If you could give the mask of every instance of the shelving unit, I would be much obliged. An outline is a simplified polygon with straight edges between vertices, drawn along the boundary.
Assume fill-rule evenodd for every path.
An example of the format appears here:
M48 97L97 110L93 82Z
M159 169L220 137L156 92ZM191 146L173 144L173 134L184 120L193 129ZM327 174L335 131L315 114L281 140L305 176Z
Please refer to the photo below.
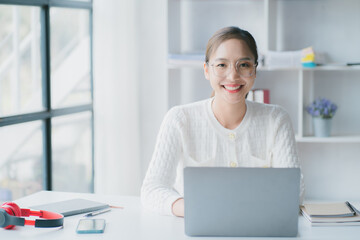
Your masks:
M178 89L183 89L182 84L185 78L201 76L204 56L198 52L204 52L207 40L215 30L221 27L231 25L235 22L247 22L241 27L252 32L257 40L259 52L264 53L270 50L285 50L279 45L280 39L279 32L284 34L285 30L279 30L279 18L277 14L283 11L287 4L286 1L279 0L237 1L225 1L169 0L169 44L168 48L169 54L177 58L170 57L168 61L169 83L169 106L188 102L182 100ZM304 110L306 105L318 96L317 91L317 82L325 80L320 77L320 81L314 75L321 75L325 72L353 72L360 73L360 66L347 66L329 65L312 68L273 68L265 66L258 68L258 78L254 87L258 88L271 87L280 80L273 80L279 76L269 77L265 75L282 75L292 82L292 88L296 88L296 98L289 96L291 104L286 103L277 96L277 91L270 91L270 95L274 94L272 103L282 105L288 110L292 118L294 127L300 142L327 142L331 140L321 140L311 137L312 132L311 119ZM343 134L340 126L335 127L335 134L340 136L336 138L332 138L331 142L347 142L349 138L351 142L358 141L360 134L360 127L355 124L352 128L352 135L347 128ZM220 11L221 6L227 11L227 17L222 17L217 13L216 18L221 24L210 25L213 21L210 15ZM237 6L245 16L242 20L234 10ZM202 19L198 24L188 24L195 20L196 13L200 13L197 20ZM326 3L309 3L305 1L299 1L306 5L321 5ZM356 114L353 123L360 122L360 114ZM257 27L263 29L266 34L261 34ZM351 110L346 106L345 113L349 114ZM300 44L302 48L307 47L306 43ZM245 12L243 7L250 10ZM228 21L233 17L235 21ZM204 92L211 89L205 88ZM338 105L342 108L341 101Z

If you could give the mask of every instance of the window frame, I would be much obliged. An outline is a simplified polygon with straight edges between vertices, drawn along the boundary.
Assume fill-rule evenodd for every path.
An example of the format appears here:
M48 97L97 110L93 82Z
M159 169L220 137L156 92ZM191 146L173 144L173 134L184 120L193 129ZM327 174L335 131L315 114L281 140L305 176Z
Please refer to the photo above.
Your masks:
M43 188L46 190L53 190L52 173L52 122L52 118L62 116L84 112L91 112L91 153L92 157L91 162L92 169L91 178L91 192L94 192L94 114L93 103L94 99L93 88L93 1L89 0L88 2L65 0L0 0L0 5L25 6L29 6L40 7L40 21L41 29L40 38L41 64L42 78L41 82L42 86L42 104L45 110L21 114L17 114L12 116L0 117L0 127L40 120L43 122L43 165ZM70 8L75 9L83 9L89 11L90 61L90 88L91 100L89 104L83 104L74 106L59 108L52 108L51 99L51 75L50 36L50 7Z

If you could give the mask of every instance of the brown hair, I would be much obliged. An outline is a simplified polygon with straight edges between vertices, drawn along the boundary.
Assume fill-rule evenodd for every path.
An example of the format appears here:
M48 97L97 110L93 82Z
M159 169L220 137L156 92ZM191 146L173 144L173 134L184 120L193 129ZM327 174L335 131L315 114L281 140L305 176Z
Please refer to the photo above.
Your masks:
M255 59L255 64L259 63L258 62L258 58L257 47L256 42L252 35L247 31L239 28L238 27L230 26L231 27L226 27L218 30L214 34L209 40L207 44L205 57L205 61L207 64L211 55L218 47L221 43L225 41L230 39L234 39L243 40L248 46Z

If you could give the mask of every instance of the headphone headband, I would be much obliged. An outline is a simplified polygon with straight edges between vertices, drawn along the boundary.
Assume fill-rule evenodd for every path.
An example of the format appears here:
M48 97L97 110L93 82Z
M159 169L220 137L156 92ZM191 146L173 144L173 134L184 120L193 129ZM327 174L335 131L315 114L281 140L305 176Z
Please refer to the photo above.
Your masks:
M20 209L16 204L12 203L4 203L0 208L0 227L8 229L12 228L14 225L19 226L30 225L41 228L58 227L63 226L64 216L61 214L42 210L38 211L34 211L29 209ZM36 216L41 219L30 220L20 217L22 216L27 217L32 216Z

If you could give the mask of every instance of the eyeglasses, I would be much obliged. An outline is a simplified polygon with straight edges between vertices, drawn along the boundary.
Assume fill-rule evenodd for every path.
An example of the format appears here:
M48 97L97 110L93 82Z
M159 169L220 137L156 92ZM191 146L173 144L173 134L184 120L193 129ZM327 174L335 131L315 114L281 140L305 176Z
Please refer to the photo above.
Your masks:
M222 59L214 61L211 65L210 63L210 65L213 69L214 74L218 77L225 77L227 76L231 73L233 65L229 60L220 60ZM254 75L257 64L252 63L254 62L248 61L239 60L235 63L236 71L241 77L250 77Z

